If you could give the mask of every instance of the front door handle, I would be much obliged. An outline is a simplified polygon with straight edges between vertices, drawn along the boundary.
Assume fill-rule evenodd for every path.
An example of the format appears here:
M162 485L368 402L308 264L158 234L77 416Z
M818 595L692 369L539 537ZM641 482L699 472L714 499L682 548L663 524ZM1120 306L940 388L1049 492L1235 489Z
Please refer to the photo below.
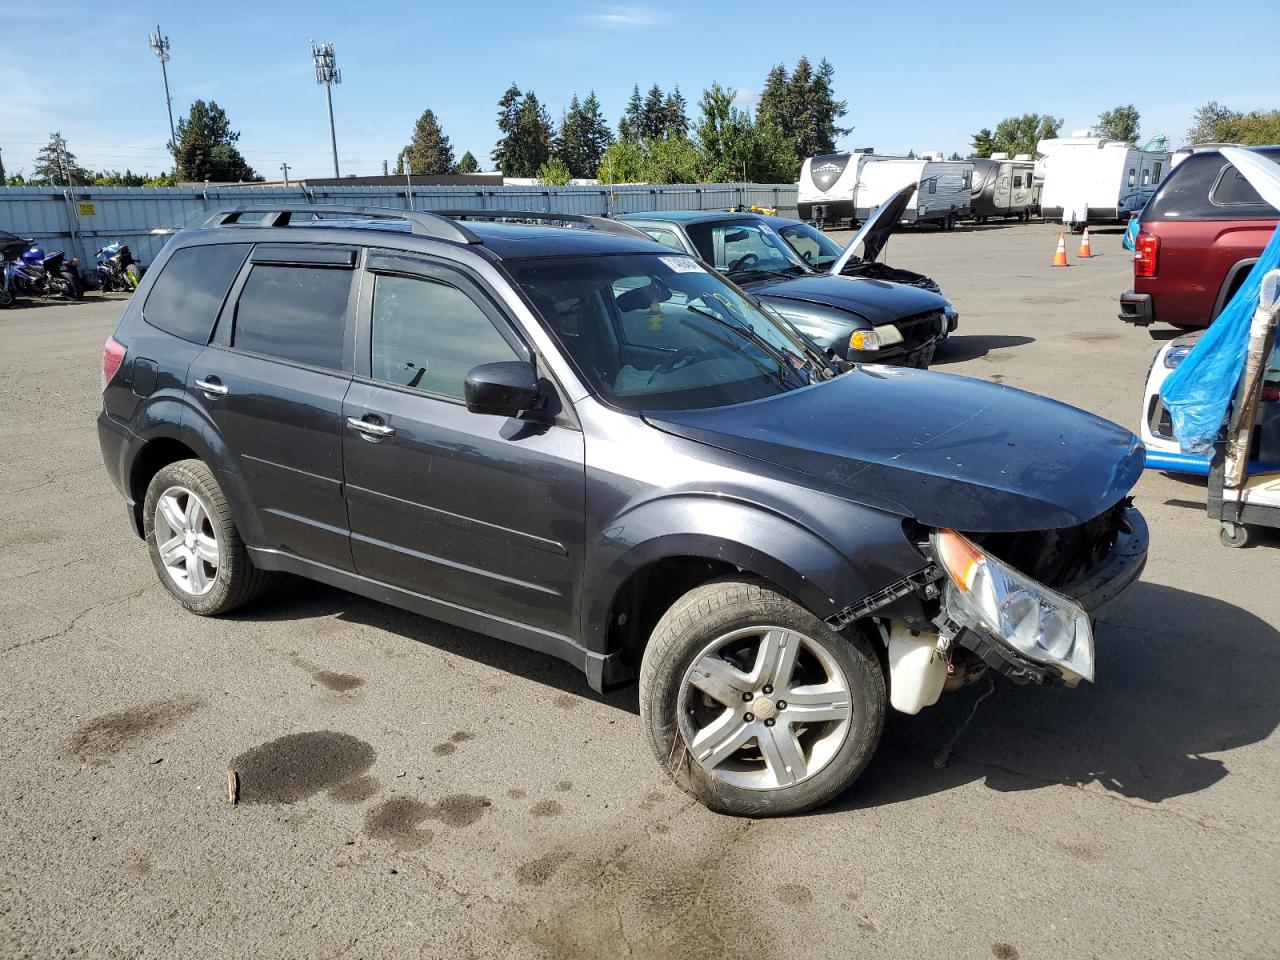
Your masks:
M195 381L195 385L206 394L212 396L226 396L229 392L229 388L221 383L216 377L210 377L206 379L199 379Z
M376 440L380 440L395 435L395 429L383 423L355 417L348 417L346 422L349 427L359 432L367 438Z

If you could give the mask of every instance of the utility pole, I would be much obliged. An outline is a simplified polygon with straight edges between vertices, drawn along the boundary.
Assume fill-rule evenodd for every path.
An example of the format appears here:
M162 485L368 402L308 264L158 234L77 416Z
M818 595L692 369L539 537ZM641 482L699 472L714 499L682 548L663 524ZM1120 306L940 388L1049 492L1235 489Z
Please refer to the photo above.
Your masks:
M150 45L161 64L170 133L170 150L176 170L176 136L172 110L172 104L167 79L167 64L170 59L169 51L170 45L168 37L161 34L159 24L156 31L149 36Z
M388 176L388 161L383 159L382 164L382 174L384 177Z
M408 209L412 211L414 208L411 177L412 173L412 167L410 161L406 155L403 163L406 181L406 193L408 205Z
M341 74L337 67L333 42L318 44L311 40L313 62L317 84L325 86L327 99L333 161L334 178L340 177L336 142L332 98L332 84L341 83Z
M282 163L281 166L283 181L283 186L286 188L290 186L288 173L289 167L287 163Z

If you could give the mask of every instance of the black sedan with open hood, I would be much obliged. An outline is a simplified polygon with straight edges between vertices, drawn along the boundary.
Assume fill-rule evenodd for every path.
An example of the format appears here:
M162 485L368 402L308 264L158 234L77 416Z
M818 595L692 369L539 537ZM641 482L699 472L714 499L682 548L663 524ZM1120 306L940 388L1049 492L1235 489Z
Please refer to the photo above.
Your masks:
M698 211L656 211L619 217L656 240L683 253L694 254L774 310L830 355L856 362L870 362L924 368L930 364L937 346L955 327L955 312L948 301L925 284L908 284L820 269L804 260L774 226L778 218L749 213ZM867 222L869 227L881 221L878 215Z

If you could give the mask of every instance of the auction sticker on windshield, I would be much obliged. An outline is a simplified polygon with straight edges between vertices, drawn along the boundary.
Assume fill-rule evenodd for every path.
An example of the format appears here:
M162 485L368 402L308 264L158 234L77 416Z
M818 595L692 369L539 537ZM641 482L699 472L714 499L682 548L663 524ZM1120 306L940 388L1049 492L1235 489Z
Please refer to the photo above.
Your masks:
M674 256L662 256L658 259L665 265L675 272L680 273L704 272L703 268L694 260L690 257Z

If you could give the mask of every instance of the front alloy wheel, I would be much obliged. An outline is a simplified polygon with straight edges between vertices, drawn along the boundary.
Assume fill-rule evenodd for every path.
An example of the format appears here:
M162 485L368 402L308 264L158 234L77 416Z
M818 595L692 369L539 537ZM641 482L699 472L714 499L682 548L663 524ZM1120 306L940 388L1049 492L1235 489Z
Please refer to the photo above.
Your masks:
M714 778L744 789L771 790L805 781L829 765L847 736L852 714L848 681L835 658L811 638L777 625L742 628L711 641L687 670L681 690L678 716L681 735L694 759Z
M716 580L688 592L671 607L657 624L641 661L640 714L656 757L677 785L711 809L740 816L768 816L794 813L822 805L844 791L862 771L878 744L885 715L885 685L878 658L868 639L855 628L840 634L802 606L762 582L735 579Z

